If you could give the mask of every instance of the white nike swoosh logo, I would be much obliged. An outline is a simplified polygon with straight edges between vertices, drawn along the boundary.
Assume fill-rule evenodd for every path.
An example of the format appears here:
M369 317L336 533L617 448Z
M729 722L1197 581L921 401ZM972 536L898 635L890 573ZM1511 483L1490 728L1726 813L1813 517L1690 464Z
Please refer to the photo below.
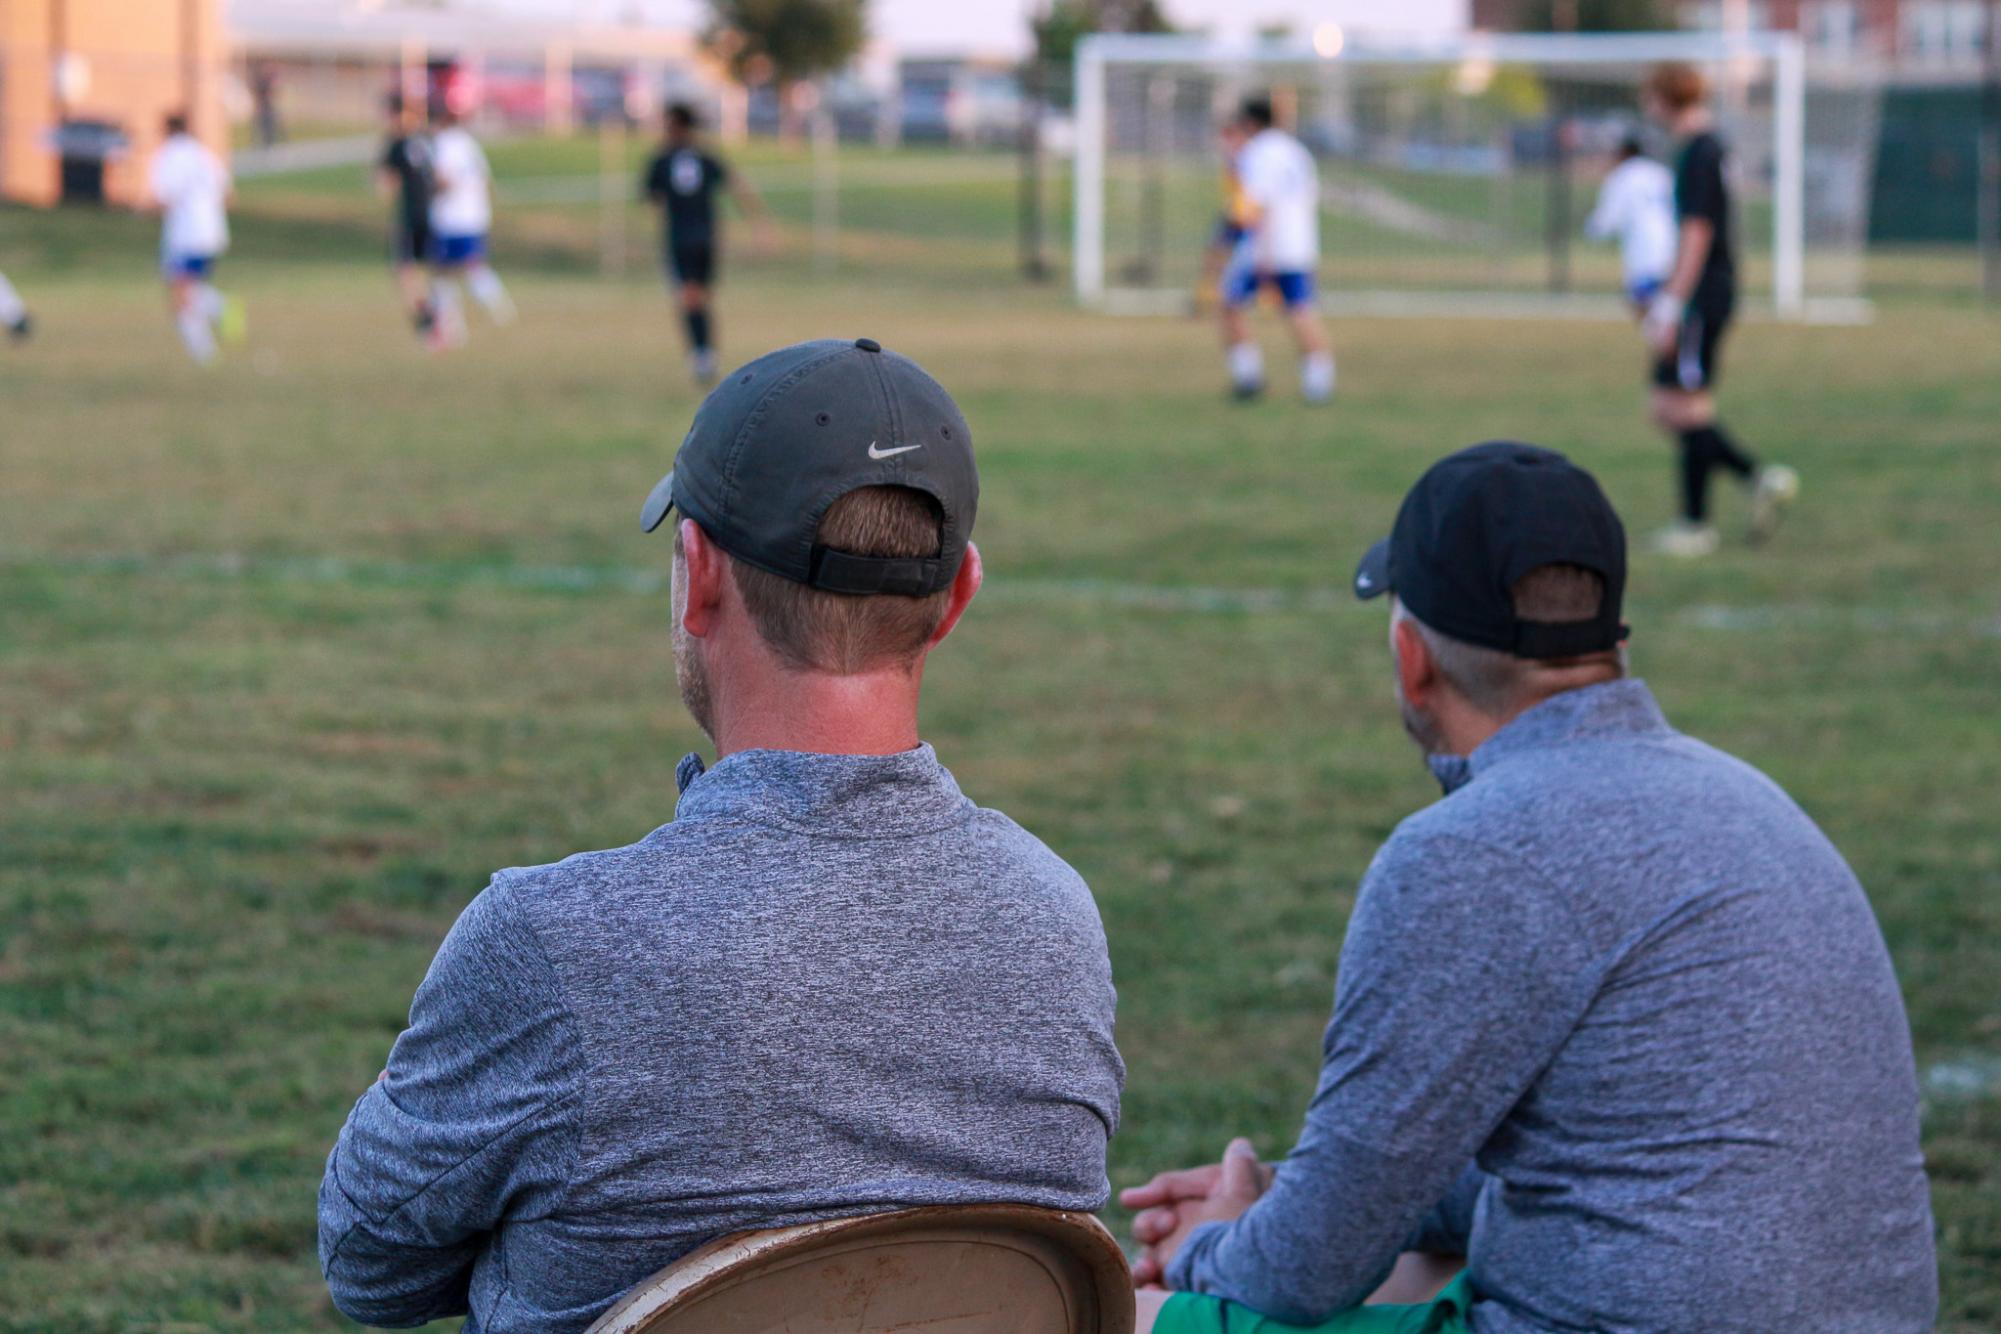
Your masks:
M1373 580L1369 577L1365 575L1358 577L1357 582L1358 586L1363 589L1367 589L1373 586Z
M922 444L915 444L898 447L885 450L878 447L877 443L872 441L867 451L869 458L873 460L881 460L922 448Z

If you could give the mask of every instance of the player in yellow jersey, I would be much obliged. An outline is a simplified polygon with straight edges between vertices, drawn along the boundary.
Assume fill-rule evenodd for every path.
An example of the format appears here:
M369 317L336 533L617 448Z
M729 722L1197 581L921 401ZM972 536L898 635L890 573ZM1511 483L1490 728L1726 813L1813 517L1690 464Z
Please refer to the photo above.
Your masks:
M1224 280L1234 266L1249 263L1245 247L1255 209L1244 190L1236 168L1236 158L1247 139L1242 126L1233 119L1222 127L1220 135L1224 166L1221 175L1223 205L1204 251L1202 272L1195 291L1195 308L1198 314L1208 317L1219 308Z

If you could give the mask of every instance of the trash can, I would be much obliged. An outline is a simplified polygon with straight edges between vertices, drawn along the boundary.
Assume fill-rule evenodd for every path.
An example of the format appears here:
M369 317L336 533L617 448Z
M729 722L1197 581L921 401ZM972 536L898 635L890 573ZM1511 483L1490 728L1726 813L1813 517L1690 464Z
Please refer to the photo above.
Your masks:
M91 120L71 120L63 123L56 132L56 146L60 163L61 198L64 203L102 205L105 201L105 169L106 163L123 154L129 142L121 128L114 123Z

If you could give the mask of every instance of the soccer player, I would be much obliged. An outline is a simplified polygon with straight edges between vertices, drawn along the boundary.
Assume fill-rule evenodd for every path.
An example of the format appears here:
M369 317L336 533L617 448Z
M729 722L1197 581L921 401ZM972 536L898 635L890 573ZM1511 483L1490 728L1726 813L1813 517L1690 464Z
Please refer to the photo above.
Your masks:
M16 290L4 273L0 273L0 327L6 328L13 342L25 341L30 335L32 330L32 321L24 303Z
M243 326L241 304L225 299L212 283L215 264L230 242L226 211L232 190L230 174L217 156L189 132L187 115L175 111L164 118L165 140L150 162L149 185L152 200L163 215L161 263L178 332L190 356L200 365L212 365L218 353L218 333L240 338Z
M1621 248L1622 272L1626 294L1636 313L1642 317L1665 283L1673 267L1677 231L1673 177L1666 167L1647 156L1637 135L1627 137L1619 147L1617 164L1604 180L1594 209L1585 224L1586 235L1601 241L1617 240Z
M1224 123L1219 132L1224 161L1221 184L1223 203L1209 241L1204 250L1202 272L1196 290L1196 310L1203 315L1220 308L1225 283L1233 274L1234 266L1248 264L1248 221L1251 211L1237 171L1236 159L1246 140L1239 122L1233 119Z
M431 250L432 149L423 128L420 110L398 93L388 97L389 137L377 171L378 193L396 202L391 225L391 256L396 281L419 336L428 339L436 325L429 290L422 267Z
M1705 78L1692 66L1668 63L1653 70L1642 92L1645 113L1683 141L1674 183L1678 229L1674 267L1661 291L1650 300L1642 326L1654 355L1652 416L1659 427L1679 443L1682 487L1680 519L1656 539L1656 549L1677 557L1700 557L1715 551L1721 541L1709 517L1710 479L1718 467L1728 471L1751 489L1750 536L1760 542L1771 534L1784 508L1798 495L1799 479L1792 469L1777 465L1762 467L1738 445L1718 420L1713 395L1721 344L1733 314L1736 292L1735 251L1724 145L1714 132Z
M666 109L662 145L650 162L642 185L646 197L662 211L665 263L681 309L693 373L699 385L713 382L717 367L711 299L720 257L720 228L716 204L717 191L726 187L742 213L763 233L768 233L770 219L759 196L745 179L702 146L696 111L684 103Z
M502 282L489 263L487 247L491 218L491 168L478 142L462 124L462 116L448 107L441 115L442 127L434 135L431 147L432 190L429 211L431 233L433 345L455 345L465 341L466 325L454 282L459 279L496 325L511 323L516 311Z
M1246 141L1236 157L1236 169L1248 206L1248 262L1227 274L1223 295L1222 330L1234 395L1242 401L1257 397L1264 388L1262 352L1250 333L1247 310L1261 287L1278 292L1300 353L1302 392L1308 402L1326 402L1335 390L1335 361L1317 310L1315 278L1319 257L1319 188L1317 167L1310 153L1296 138L1276 127L1271 102L1260 96L1245 101L1236 122Z

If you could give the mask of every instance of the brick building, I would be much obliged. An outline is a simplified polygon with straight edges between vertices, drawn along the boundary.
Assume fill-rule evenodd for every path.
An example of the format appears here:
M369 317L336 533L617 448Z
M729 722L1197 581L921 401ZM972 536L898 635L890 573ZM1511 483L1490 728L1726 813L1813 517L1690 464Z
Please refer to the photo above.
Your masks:
M186 110L197 133L220 153L228 150L223 95L226 56L220 0L0 0L0 199L44 205L68 198L101 196L114 203L133 204L142 199L144 162L159 140L161 120L170 109Z
M1821 58L1873 65L1912 75L1962 73L1979 68L1989 17L2001 9L1993 0L1741 0L1672 0L1668 6L1684 28L1717 30L1739 12L1751 28L1801 32L1810 51ZM1529 0L1470 0L1471 26L1485 31L1519 28ZM1546 13L1546 3L1533 8Z

